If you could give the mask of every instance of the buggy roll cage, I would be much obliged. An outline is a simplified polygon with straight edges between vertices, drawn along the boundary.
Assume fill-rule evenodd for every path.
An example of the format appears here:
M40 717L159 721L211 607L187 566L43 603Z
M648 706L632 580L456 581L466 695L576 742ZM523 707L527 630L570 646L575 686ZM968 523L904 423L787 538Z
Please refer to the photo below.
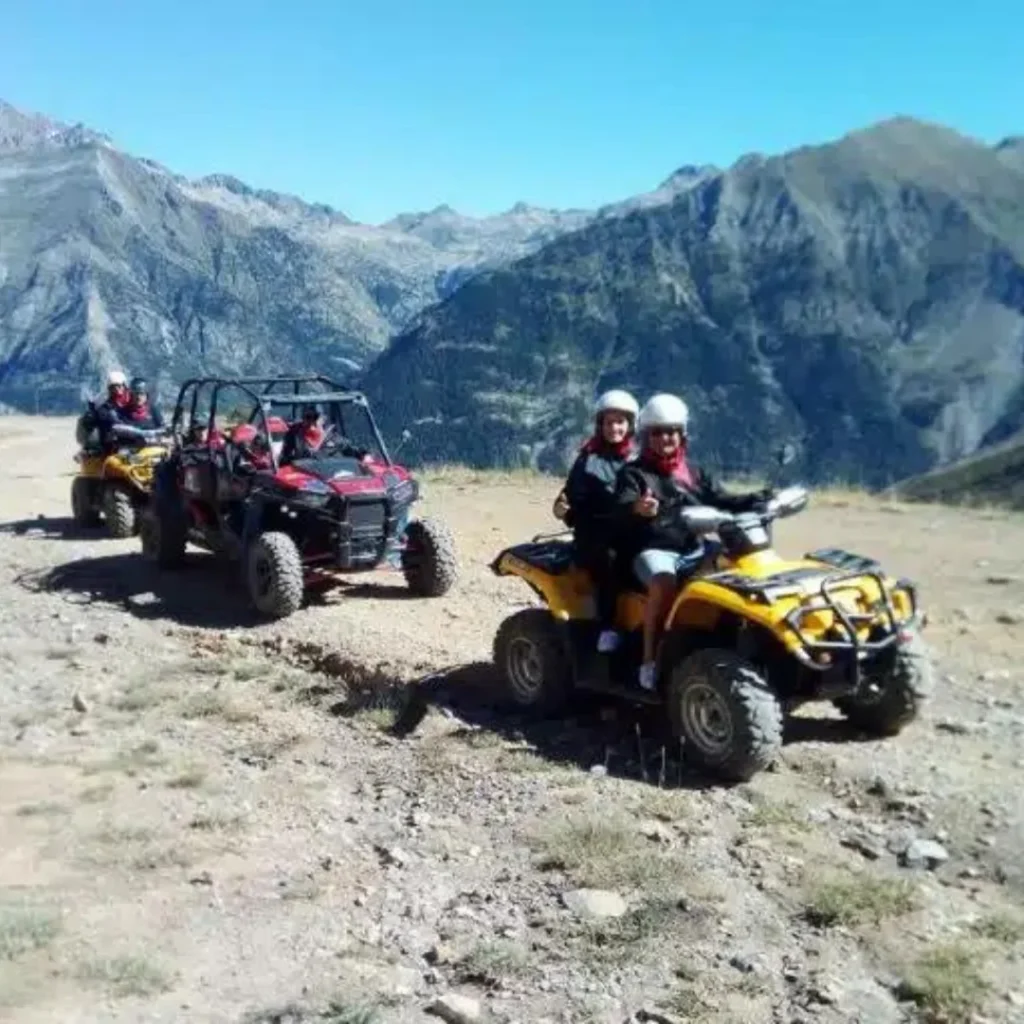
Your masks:
M347 389L325 376L318 374L288 374L276 376L246 377L228 377L212 376L189 378L180 386L169 431L177 443L182 444L182 421L185 417L186 395L191 387L191 401L188 407L188 421L195 427L198 399L203 388L212 387L209 416L206 424L207 438L212 433L216 419L218 397L221 390L228 387L240 390L255 404L248 423L258 418L265 436L269 439L271 434L267 413L273 406L307 404L322 402L353 405L362 409L385 465L393 465L385 443L373 416L368 401L362 392ZM269 453L274 472L280 469L274 446L269 444ZM323 390L301 390L310 385L318 385ZM289 386L291 391L281 390Z

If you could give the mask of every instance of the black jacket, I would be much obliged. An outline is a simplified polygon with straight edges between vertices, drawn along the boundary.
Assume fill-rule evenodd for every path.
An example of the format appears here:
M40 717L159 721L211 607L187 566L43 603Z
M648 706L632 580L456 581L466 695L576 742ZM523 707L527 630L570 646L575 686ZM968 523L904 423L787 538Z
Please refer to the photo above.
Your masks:
M671 477L662 475L648 465L639 460L624 467L618 475L616 497L620 524L621 548L623 554L634 555L650 547L685 553L695 549L699 539L678 518L678 509L688 506L707 505L734 513L752 511L767 498L767 492L760 491L742 495L731 494L720 487L709 474L699 469L693 469L694 485L687 486ZM659 500L658 512L653 518L645 518L632 511L630 506L647 491Z
M611 543L619 522L616 490L619 473L630 461L632 456L624 457L609 449L585 450L579 454L570 470L564 490L569 504L565 522L578 536L602 539Z

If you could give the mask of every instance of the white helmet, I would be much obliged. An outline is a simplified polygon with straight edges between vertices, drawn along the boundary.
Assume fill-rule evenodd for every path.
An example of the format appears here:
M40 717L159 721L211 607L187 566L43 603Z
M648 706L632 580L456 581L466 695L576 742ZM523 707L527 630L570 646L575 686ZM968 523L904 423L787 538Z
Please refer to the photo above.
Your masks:
M663 426L680 428L682 433L686 434L688 429L689 415L688 408L684 401L677 396L665 393L653 395L646 403L639 414L638 429L641 433L653 427Z
M127 386L127 379L124 373L120 370L115 369L110 371L107 376L107 384L108 388L116 386Z
M596 417L600 417L604 412L611 411L623 412L635 421L639 411L639 404L632 395L623 390L609 390L601 395L596 402L594 411Z

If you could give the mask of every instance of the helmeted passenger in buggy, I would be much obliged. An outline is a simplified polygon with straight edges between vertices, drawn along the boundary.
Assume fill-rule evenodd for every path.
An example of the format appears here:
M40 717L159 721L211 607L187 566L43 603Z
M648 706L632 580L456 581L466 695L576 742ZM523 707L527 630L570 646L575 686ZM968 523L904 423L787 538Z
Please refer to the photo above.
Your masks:
M582 447L554 504L553 513L574 531L574 559L589 572L594 586L599 631L597 649L605 655L617 649L621 639L614 622L617 594L615 563L616 534L619 518L616 500L616 481L621 470L634 456L634 436L639 405L634 397L626 391L615 389L602 394L595 404L594 432Z
M700 567L707 554L703 540L685 525L677 513L684 506L707 505L735 513L753 510L772 497L769 489L736 496L721 488L709 474L688 462L689 411L684 401L673 394L656 394L645 404L638 417L639 456L621 469L617 483L617 496L621 525L618 536L620 558L631 559L632 571L649 594L645 607L642 663L639 676L640 686L651 691L656 687L655 655L659 628L680 585Z

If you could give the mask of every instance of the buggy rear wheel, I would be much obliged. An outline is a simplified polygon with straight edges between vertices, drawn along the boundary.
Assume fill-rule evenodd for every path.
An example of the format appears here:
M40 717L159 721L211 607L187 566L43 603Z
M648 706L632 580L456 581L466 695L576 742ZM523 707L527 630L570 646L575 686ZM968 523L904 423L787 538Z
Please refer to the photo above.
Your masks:
M137 520L136 511L130 494L118 485L107 485L104 489L102 500L103 515L109 532L114 538L123 539L133 536L137 528Z
M92 504L92 483L84 477L74 477L71 488L71 505L73 521L80 527L96 527L101 521L99 514Z
M559 624L545 608L528 608L515 613L502 622L495 637L493 652L494 662L505 685L505 695L515 707L554 715L567 704L572 688L570 659L565 636Z
M246 570L248 589L253 605L261 614L274 619L285 618L298 610L302 602L304 591L304 574L300 555L297 547L291 537L285 533L273 531L260 535L249 548L246 560Z
M426 518L409 522L406 531L406 545L401 554L402 570L410 590L414 595L422 597L438 597L448 592L456 581L458 574L458 566L453 537L445 524L435 519Z
M684 757L700 767L730 781L741 782L768 768L777 758L782 747L783 717L779 701L764 679L752 665L729 650L708 648L696 651L682 660L672 672L668 695L669 711L674 735L683 741Z
M918 635L914 633L913 638L899 646L875 670L865 669L867 686L856 696L839 698L833 703L853 726L867 733L881 737L895 736L917 718L923 705L930 697L934 689L934 670L927 647Z

